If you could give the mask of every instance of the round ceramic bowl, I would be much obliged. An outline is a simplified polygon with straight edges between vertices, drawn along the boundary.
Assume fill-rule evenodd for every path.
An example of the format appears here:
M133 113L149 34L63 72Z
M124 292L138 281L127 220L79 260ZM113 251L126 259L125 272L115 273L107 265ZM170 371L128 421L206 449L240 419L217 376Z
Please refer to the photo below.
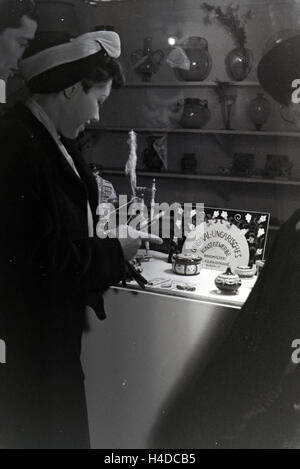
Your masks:
M191 255L175 254L172 259L172 264L173 272L179 275L190 276L198 275L200 273L202 266L202 258L198 256Z
M240 266L236 267L235 272L240 278L252 278L256 273L256 267L254 264L252 267L248 266Z

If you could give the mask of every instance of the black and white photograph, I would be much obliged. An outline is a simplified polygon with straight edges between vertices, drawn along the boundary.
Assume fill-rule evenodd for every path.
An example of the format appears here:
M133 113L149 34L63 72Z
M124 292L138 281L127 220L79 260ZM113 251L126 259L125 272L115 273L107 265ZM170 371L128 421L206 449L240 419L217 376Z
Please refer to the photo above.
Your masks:
M41 449L101 450L103 463L131 466L152 464L199 464L202 450L300 449L300 0L0 0L0 450Z

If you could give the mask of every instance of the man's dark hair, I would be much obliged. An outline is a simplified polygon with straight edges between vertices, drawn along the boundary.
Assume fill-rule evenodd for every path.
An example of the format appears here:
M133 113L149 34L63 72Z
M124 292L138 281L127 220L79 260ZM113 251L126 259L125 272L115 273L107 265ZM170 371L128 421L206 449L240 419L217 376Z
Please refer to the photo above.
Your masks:
M27 16L32 19L37 20L36 6L34 0L0 0L0 33L8 28L18 29L21 25L21 21L24 16Z

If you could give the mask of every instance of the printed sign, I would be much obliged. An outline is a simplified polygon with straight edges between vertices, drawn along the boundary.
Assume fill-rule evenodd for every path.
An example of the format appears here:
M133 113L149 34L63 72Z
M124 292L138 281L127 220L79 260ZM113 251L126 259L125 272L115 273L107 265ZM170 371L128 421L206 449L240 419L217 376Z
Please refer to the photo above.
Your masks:
M269 214L265 213L209 208L205 207L205 220L197 226L187 235L182 251L185 254L195 254L200 255L203 259L205 268L224 271L228 267L234 269L239 266L252 265L256 260L263 259L267 235L269 220Z

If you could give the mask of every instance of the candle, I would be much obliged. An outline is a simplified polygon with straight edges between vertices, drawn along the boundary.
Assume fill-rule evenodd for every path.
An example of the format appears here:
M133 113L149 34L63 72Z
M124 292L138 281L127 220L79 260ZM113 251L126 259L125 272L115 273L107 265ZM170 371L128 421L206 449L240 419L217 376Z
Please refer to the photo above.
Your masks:
M133 196L134 198L136 194L137 180L136 172L137 160L137 141L136 134L132 129L129 133L129 138L128 142L127 142L130 148L130 151L128 160L126 164L125 171L126 175L130 176L131 186Z

